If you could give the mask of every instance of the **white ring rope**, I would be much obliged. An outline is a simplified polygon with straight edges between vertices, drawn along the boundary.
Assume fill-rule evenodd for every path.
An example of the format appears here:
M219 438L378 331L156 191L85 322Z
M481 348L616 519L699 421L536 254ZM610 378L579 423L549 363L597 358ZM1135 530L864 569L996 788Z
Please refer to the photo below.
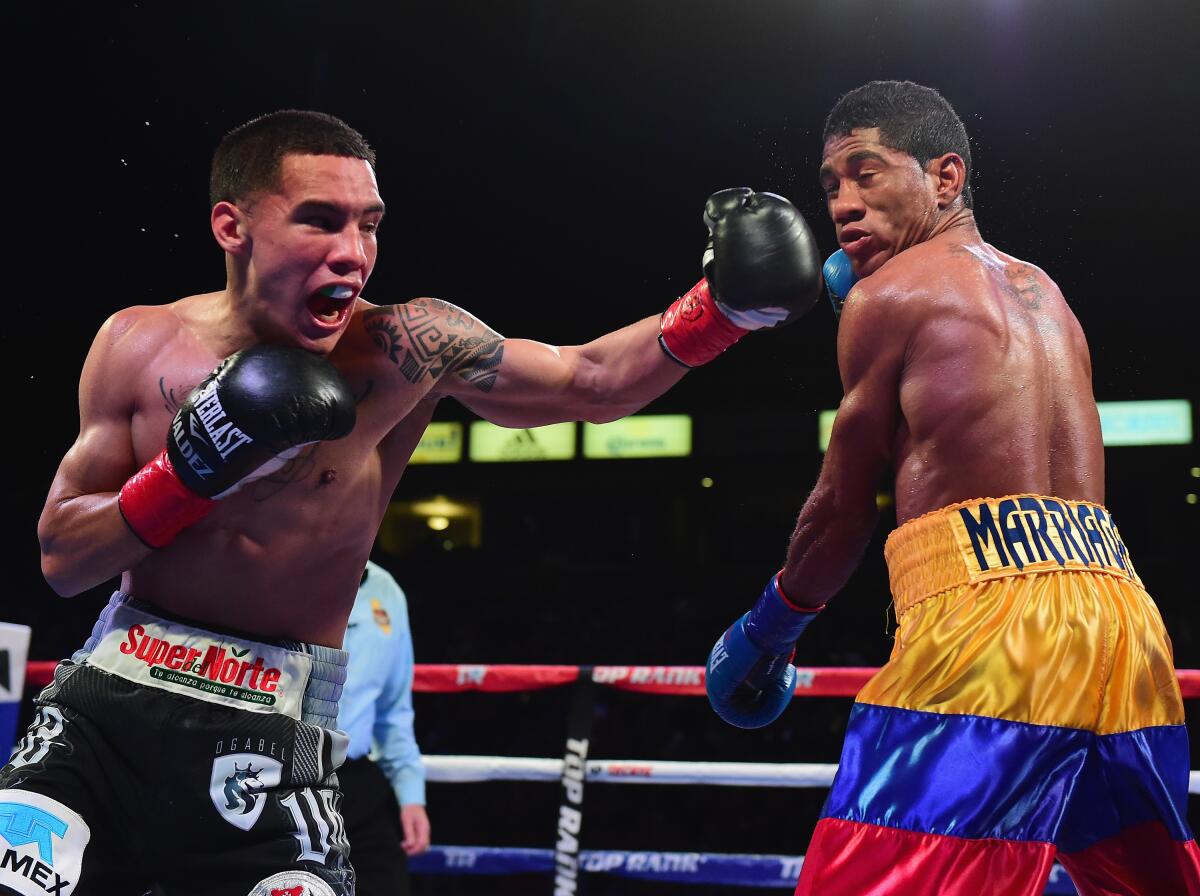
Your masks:
M592 760L585 763L587 781L612 783L673 784L697 784L723 786L788 787L829 787L837 769L837 764L723 762L693 762L646 760ZM564 774L564 760L552 758L446 755L424 755L423 760L429 782L460 783L496 780L512 780L558 782ZM1189 794L1200 794L1200 771L1190 771Z

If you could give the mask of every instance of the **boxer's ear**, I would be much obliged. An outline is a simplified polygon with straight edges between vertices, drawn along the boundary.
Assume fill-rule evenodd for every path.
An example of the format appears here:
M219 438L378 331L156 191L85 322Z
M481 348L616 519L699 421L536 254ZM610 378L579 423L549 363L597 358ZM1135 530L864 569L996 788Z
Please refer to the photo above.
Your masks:
M232 254L240 254L250 242L245 225L245 214L233 203L226 201L220 201L213 206L210 217L211 229L216 240L223 250Z
M925 167L926 174L931 178L939 209L948 208L962 193L965 187L967 174L965 161L956 153L947 153L930 160Z

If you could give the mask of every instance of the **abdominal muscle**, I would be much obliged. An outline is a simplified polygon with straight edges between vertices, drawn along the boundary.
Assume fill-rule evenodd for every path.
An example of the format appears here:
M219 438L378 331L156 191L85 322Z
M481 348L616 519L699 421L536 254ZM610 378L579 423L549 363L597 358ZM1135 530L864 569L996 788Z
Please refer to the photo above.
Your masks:
M155 552L122 576L122 591L199 625L267 639L293 639L340 648L350 610L398 471L384 483L382 465L373 445L356 445L357 432L339 443L324 443L309 449L273 476L219 502L212 514L180 535L174 543Z

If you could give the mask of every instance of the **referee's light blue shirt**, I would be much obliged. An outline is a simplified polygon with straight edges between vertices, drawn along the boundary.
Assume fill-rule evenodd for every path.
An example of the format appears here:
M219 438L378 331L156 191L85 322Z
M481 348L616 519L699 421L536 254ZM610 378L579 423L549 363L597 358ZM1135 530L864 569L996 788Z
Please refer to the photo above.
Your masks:
M349 758L357 758L370 754L388 777L400 805L425 804L425 773L414 732L414 714L411 695L414 658L405 595L393 577L377 564L367 562L367 580L360 586L349 620L344 646L349 653L347 679L341 695L337 726L349 735Z

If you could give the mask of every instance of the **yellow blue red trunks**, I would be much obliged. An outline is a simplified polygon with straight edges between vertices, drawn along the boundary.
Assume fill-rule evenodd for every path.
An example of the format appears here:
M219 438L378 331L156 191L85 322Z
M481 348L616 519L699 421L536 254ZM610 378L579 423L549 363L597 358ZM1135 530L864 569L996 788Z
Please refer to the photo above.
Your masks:
M953 896L1041 894L1057 856L1081 893L1200 894L1200 855L1186 821L1189 755L1182 704L1169 638L1109 513L1102 506L1030 494L954 504L911 521L892 532L885 549L899 626L891 659L859 694L851 715L839 770L805 860L797 894L937 894Z

